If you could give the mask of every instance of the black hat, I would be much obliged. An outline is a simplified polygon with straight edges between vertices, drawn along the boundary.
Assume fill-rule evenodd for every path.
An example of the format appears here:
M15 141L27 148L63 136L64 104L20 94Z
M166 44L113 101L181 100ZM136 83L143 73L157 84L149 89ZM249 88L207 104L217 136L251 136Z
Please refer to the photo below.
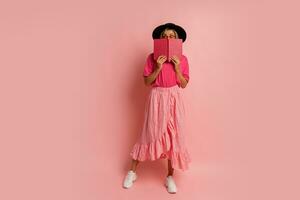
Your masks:
M173 23L167 23L156 27L153 31L152 34L152 38L155 39L159 39L160 37L161 32L165 30L166 28L173 29L177 32L179 38L182 39L183 43L186 39L186 34L185 30L181 27Z

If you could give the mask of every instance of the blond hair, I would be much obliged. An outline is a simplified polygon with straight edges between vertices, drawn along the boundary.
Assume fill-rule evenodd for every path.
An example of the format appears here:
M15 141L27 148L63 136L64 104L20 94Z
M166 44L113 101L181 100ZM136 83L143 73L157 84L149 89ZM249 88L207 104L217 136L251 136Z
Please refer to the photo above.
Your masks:
M175 37L178 38L178 34L174 29L168 28L166 28L161 32L160 37L161 39L163 35L166 30L171 30L175 33Z

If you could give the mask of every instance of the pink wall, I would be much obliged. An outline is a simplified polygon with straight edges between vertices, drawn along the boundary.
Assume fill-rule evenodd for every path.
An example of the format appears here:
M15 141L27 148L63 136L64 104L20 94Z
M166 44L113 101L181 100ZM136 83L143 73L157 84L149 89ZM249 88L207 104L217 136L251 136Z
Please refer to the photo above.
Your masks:
M0 2L0 87L1 91L0 106L1 134L0 199L50 199L74 200L123 199L165 199L169 195L163 186L167 166L164 160L141 163L138 168L139 179L129 191L121 188L124 175L130 165L129 152L141 129L145 98L149 89L143 85L142 72L146 56L152 49L151 33L154 27L165 22L172 22L184 26L188 36L183 50L190 63L190 82L184 90L188 121L187 143L193 160L187 172L174 171L179 191L173 199L239 200L268 199L299 199L298 187L299 183L299 118L299 58L299 4L295 1L246 0L208 1L137 1L69 1L65 0L44 2L31 0Z

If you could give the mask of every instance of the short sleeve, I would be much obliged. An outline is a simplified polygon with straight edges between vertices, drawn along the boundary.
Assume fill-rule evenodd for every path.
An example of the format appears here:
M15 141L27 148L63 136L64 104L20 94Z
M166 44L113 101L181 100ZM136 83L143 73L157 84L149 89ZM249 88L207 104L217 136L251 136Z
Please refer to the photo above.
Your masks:
M182 74L187 81L189 81L189 65L188 60L186 56L184 56L181 64L182 70Z
M151 74L153 72L154 66L154 62L152 57L153 53L151 54L149 54L144 65L144 67L143 76L147 76Z

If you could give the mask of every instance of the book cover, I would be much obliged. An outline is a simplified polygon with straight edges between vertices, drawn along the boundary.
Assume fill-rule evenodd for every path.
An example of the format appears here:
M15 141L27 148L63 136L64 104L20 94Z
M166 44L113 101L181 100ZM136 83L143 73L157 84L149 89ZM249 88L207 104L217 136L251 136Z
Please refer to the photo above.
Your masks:
M180 59L181 59L182 53L182 39L172 39L162 38L160 39L154 39L154 59L157 60L157 59L160 55L164 55L167 56L167 61L169 62L171 61L171 57L175 55L176 56Z

